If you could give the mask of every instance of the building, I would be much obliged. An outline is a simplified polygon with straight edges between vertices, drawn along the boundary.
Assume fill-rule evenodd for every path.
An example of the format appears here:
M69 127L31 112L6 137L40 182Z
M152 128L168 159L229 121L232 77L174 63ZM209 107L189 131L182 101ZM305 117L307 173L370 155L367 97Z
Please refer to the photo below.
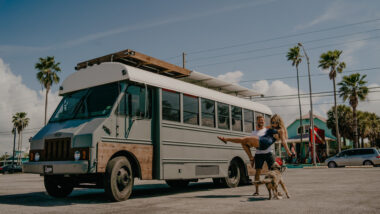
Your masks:
M311 151L312 151L309 134L310 126L310 121L309 114L302 116L302 124L305 130L302 136L302 144L301 141L301 134L300 119L298 118L293 121L287 128L288 136L288 144L289 148L294 147L297 155L297 159L292 161L298 163L310 163L312 159L311 156ZM321 139L320 143L316 143L317 158L317 162L323 162L327 157L335 154L338 152L338 148L335 136L333 136L331 130L327 128L326 119L318 115L314 115L314 126L319 129L322 130L320 138ZM276 145L277 146L276 150L278 156L286 156L285 148L281 148L281 145L278 141ZM322 135L324 131L324 136Z

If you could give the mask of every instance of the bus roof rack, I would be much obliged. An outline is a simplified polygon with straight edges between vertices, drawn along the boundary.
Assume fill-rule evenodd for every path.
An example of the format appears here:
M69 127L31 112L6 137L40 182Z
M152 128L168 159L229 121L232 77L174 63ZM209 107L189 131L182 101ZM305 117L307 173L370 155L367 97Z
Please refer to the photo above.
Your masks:
M127 49L122 51L110 54L82 62L78 63L74 70L79 70L95 64L99 64L103 62L118 62L129 65L146 70L152 72L164 75L171 77L176 78L186 77L190 75L191 71L187 69L178 66L158 59L135 51L130 49Z
M201 73L184 68L135 51L130 49L127 49L122 51L110 54L82 62L78 63L74 70L81 70L93 65L98 65L104 62L117 62L138 68L151 72L182 80L183 81L187 82L224 93L244 98L250 98L258 96L261 96L261 94L257 92L252 90L230 82L223 80Z

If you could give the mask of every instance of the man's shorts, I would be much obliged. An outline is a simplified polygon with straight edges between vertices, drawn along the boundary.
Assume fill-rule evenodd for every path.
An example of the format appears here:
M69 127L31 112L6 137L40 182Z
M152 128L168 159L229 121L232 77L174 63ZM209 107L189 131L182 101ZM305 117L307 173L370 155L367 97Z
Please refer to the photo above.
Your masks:
M274 158L272 153L270 151L269 153L263 154L256 154L255 157L255 169L262 169L264 162L268 162L267 163L269 170L274 163Z

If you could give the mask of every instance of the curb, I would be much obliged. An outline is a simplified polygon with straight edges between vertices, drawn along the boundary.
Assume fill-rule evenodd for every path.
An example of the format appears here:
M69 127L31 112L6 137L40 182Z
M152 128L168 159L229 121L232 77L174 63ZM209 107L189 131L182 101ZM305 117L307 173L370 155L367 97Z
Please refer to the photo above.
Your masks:
M327 166L306 166L308 167L303 167L303 169L325 169L329 167Z
M345 168L373 168L373 165L364 165L362 166L345 166Z

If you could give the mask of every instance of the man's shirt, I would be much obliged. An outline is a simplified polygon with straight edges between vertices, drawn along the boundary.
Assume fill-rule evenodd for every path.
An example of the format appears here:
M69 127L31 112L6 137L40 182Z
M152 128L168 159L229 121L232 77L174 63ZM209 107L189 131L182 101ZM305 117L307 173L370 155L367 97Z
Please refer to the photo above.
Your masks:
M274 144L271 145L271 146L264 150L259 150L257 147L256 151L256 154L266 154L272 152L274 149ZM265 135L265 134L267 130L267 128L263 128L263 129L252 131L252 136L256 136L260 137L264 135Z

